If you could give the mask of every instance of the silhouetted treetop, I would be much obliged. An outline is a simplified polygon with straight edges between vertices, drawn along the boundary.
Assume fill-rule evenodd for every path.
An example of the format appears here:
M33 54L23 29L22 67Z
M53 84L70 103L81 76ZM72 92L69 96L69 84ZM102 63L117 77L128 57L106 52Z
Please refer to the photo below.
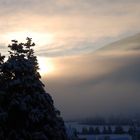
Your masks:
M17 140L21 139L26 140L67 140L67 138L65 130L64 123L62 119L58 113L59 112L54 106L52 97L45 91L44 86L40 79L41 77L38 71L39 69L37 58L34 54L33 46L34 48L35 44L33 43L31 38L27 38L27 42L19 44L17 40L12 40L12 44L8 46L10 49L8 59L4 61L5 56L0 55L0 140Z

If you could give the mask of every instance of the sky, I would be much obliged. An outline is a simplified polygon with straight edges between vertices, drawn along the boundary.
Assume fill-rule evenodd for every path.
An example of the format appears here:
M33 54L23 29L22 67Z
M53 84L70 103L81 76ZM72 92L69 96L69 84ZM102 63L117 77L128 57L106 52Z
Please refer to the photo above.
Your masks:
M42 79L46 86L46 91L50 92L54 100L57 107L61 111L63 118L68 119L82 117L86 117L103 114L136 114L140 105L139 94L140 90L139 85L140 83L139 70L140 72L139 61L140 17L139 19L140 11L140 0L80 0L5 0L0 0L0 53L7 55L7 46L13 38L21 41L25 40L27 36L32 37L35 44L36 42L35 53L38 57L41 69Z

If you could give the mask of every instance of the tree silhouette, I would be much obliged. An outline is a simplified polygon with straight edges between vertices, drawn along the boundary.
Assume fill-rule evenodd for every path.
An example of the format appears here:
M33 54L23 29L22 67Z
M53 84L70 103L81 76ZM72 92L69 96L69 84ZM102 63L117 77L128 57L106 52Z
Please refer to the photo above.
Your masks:
M94 128L93 127L89 127L89 134L92 134L90 135L94 134Z
M86 134L84 135L88 134L88 130L87 127L83 127L82 130L82 134Z
M101 133L106 134L108 133L106 127L104 125L103 130L103 132Z
M116 126L115 128L115 132L113 133L118 134L124 134L125 133L122 126Z
M100 130L99 127L96 127L95 130L95 134L100 134Z
M113 132L111 126L108 126L108 134L112 134Z
M128 130L128 134L131 135L135 134L134 133L134 128L132 127L131 126Z
M44 88L44 84L40 80L41 77L38 71L39 67L37 60L37 58L34 54L33 46L34 48L35 44L33 43L31 38L27 38L27 43L19 43L15 40L12 40L12 44L8 46L10 48L8 60L4 61L5 57L0 54L0 139L3 140L21 140L19 139L26 140L66 140L67 138L65 130L64 123L58 112L60 112L55 109L52 98L49 94L45 92Z

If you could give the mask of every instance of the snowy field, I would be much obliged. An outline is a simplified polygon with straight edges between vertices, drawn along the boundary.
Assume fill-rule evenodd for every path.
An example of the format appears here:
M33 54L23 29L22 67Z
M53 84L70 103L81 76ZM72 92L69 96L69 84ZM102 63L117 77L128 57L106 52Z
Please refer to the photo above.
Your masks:
M126 134L120 134L122 135L116 134L106 134L92 135L78 134L78 138L82 139L91 140L132 140L132 137L130 135ZM102 132L104 128L104 127L108 127L109 126L101 125L82 125L77 122L67 122L66 124L65 122L66 129L67 127L67 132L70 138L72 138L74 135L74 130L76 129L78 133L82 132L82 129L85 128L89 129L91 127L96 128L94 127L98 127L100 130L100 132ZM130 126L122 126L123 129L126 133L129 130ZM113 126L110 126L112 130L113 131L114 131L116 126L112 125Z
M108 125L87 125L83 124L85 125L80 124L77 122L66 122L65 124L67 129L76 129L78 132L82 132L82 128L86 128L89 129L91 127L96 128L94 127L98 127L102 133L104 127L108 127ZM127 125L125 125L123 126L122 127L125 132L129 132L128 131L131 126ZM114 131L116 126L114 125L110 125L110 126L112 130L113 131Z
M113 135L78 135L78 138L86 138L86 140L132 140L132 137L128 135L117 135L111 134Z

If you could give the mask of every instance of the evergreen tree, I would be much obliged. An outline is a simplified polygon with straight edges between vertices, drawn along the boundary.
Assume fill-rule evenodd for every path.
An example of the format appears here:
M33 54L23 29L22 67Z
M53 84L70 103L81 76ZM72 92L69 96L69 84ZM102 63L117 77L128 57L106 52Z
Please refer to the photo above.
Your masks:
M103 130L103 132L101 133L106 134L108 133L106 127L104 125Z
M89 134L94 134L94 128L93 127L89 127Z
M98 134L96 135L100 134L100 130L99 127L96 127L95 130L95 134Z
M108 134L112 134L113 132L111 126L108 126Z
M128 130L128 134L131 135L135 134L134 133L134 128L132 127L131 126Z
M49 94L45 92L43 83L40 80L41 77L38 71L39 67L37 60L37 58L34 54L33 46L35 46L31 38L27 38L27 43L19 43L15 40L12 40L12 44L8 46L10 48L8 60L4 62L4 56L0 56L0 139L3 140L21 140L19 139L26 140L66 140L67 138L65 130L63 119L59 116L60 112L55 109L52 98Z
M76 128L73 128L73 133L76 138L78 135L77 136L78 132Z
M88 134L88 130L87 127L83 127L82 130L82 134L88 135L86 134Z
M115 128L115 132L113 133L118 134L124 134L125 133L122 126L116 126Z

